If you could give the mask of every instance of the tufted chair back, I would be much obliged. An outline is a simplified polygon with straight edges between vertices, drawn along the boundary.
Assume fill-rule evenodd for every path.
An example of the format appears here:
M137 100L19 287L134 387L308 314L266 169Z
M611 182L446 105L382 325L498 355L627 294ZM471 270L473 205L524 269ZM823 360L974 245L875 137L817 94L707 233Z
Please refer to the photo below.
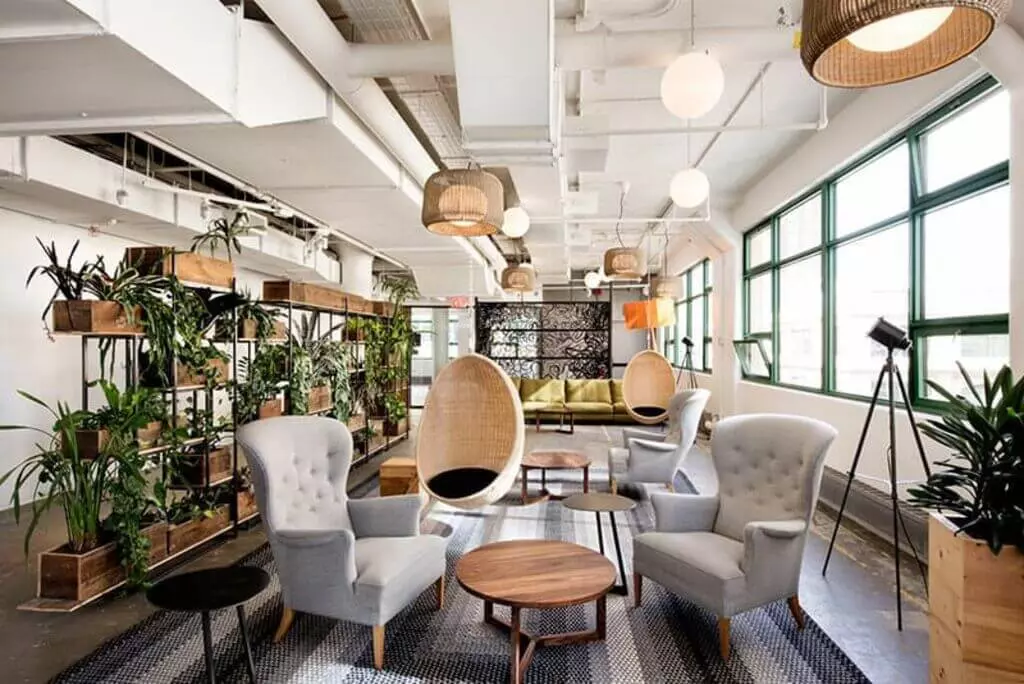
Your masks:
M330 418L310 416L285 416L255 421L240 428L236 437L251 468L257 502L270 538L278 530L326 530L351 529L348 510L346 488L353 447L350 433L343 423Z
M712 455L719 482L719 508L713 532L743 542L745 525L750 522L801 519L808 523L817 502L821 477L827 450L837 433L830 425L813 419L797 416L766 414L750 414L727 418L717 424L712 442Z
M666 434L666 442L680 445L686 454L695 442L701 416L710 396L710 391L703 389L680 390L671 398L668 409L669 417Z

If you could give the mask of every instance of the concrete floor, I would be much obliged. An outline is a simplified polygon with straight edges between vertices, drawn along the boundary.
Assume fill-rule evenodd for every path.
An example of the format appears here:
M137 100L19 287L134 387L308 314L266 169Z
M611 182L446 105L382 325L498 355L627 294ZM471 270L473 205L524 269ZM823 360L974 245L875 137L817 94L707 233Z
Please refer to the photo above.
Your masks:
M820 573L833 521L821 512L815 518L815 529L807 547L800 595L805 610L874 683L910 683L927 681L928 631L924 587L911 561L904 562L904 632L896 631L893 551L864 531L843 524L826 579ZM35 593L34 554L63 540L63 522L59 515L51 516L39 527L27 564L22 551L22 530L17 528L9 514L0 514L0 669L2 682L45 682L104 643L154 612L141 594L110 597L72 614L51 614L17 611L16 606ZM604 459L608 442L620 443L619 428L580 426L574 436L527 430L527 447L569 447L585 450L596 462ZM229 564L261 545L265 538L258 526L211 548L209 552L175 571ZM695 450L684 469L699 491L710 492L717 487L708 454ZM353 472L352 485L374 473L381 457ZM403 442L383 456L412 455L411 442Z

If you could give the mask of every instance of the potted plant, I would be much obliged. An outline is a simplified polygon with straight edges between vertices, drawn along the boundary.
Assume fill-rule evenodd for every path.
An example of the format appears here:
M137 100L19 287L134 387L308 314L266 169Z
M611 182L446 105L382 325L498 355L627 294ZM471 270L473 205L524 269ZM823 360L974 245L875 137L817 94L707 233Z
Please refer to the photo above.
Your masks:
M234 320L237 324L237 336L239 341L253 341L257 342L278 341L283 341L287 339L287 332L283 321L278 320L274 313L260 302L252 298L251 293L247 290L238 295L240 301L234 309ZM214 338L220 341L230 341L232 337L231 325L233 320L227 316L219 316L216 321Z
M937 463L937 468L923 485L909 489L911 503L934 511L929 523L929 590L931 649L930 665L932 681L1024 681L1024 650L1008 646L1024 643L1024 378L1014 379L1010 367L1003 367L992 379L985 372L979 392L966 371L960 366L970 397L957 396L930 380L928 384L949 403L942 417L923 421L920 431L953 452L951 458Z
M204 491L194 490L169 505L167 512L168 525L167 544L169 554L176 554L199 544L207 540L231 526L230 507L222 502L224 490L219 488Z
M195 253L204 248L209 250L211 258L216 256L219 247L222 247L228 261L232 262L232 252L241 254L242 246L239 238L249 234L250 219L247 212L241 210L236 212L230 223L223 217L212 220L208 225L206 232L192 238L191 252Z
M248 232L248 216L243 212L238 212L230 224L222 218L211 221L206 232L193 238L191 250L185 253L167 246L127 248L125 258L142 273L151 275L174 276L181 281L230 289L234 281L234 266L232 262L232 252L241 252L241 246L237 237ZM222 244L228 260L216 258L215 253ZM210 256L201 255L200 249L209 249Z
M258 509L253 489L253 485L251 479L251 471L248 465L240 468L233 481L233 488L235 492L237 516L238 521L243 521L252 517L258 513Z
M138 448L145 449L152 447L158 442L166 412L166 405L160 393L149 388L131 387L121 390L111 382L101 379L89 385L101 387L106 404L94 412L83 412L80 426L76 431L76 440L80 458L89 460L97 457L100 451L107 447L110 437L110 430L124 420L124 416L130 416L135 427L135 443ZM66 453L68 449L66 445L62 447Z
M398 393L392 392L385 396L386 419L384 423L384 431L387 436L398 436L405 433L406 429L405 421L407 414L407 406L405 400L404 395Z
M239 425L263 418L274 417L283 413L282 401L279 397L282 382L286 379L287 357L287 350L281 345L261 345L251 358L244 357L238 360L239 378L234 382L235 398L234 406L236 419Z

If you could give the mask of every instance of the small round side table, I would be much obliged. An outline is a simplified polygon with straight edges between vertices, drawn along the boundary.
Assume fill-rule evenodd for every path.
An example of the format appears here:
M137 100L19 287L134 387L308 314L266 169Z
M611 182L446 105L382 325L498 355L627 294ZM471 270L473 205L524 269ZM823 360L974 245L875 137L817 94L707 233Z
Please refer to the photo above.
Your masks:
M263 569L247 566L232 566L183 573L162 580L149 589L146 595L150 603L164 610L201 613L206 668L209 684L215 684L216 680L210 613L214 610L236 607L250 681L256 683L254 664L244 611L244 603L259 594L269 585L270 576Z
M601 518L600 514L604 512L608 513L621 580L621 584L617 584L611 589L611 593L622 595L628 595L628 590L624 565L616 522L614 516L615 512L625 512L634 508L637 504L633 500L619 495L597 492L577 494L566 498L562 501L562 505L573 510L594 512L596 517L599 547L601 555L605 553Z

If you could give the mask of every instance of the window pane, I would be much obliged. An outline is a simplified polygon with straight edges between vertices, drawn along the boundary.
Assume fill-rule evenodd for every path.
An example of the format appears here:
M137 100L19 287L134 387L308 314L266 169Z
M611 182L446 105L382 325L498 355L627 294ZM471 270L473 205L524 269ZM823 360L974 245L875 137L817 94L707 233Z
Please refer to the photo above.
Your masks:
M841 237L907 211L909 202L909 162L907 145L903 143L842 179L836 185L836 236Z
M693 344L692 357L692 367L695 369L703 369L704 310L705 297L698 297L692 301L691 316L691 329L692 333L690 337Z
M1010 143L1010 100L1008 91L1000 90L942 123L923 136L921 148L923 157L925 188L926 193L937 190L1008 159Z
M748 302L749 324L748 333L771 332L772 328L772 296L771 273L766 273L749 280L749 298Z
M814 256L785 267L780 272L779 338L780 342L779 380L784 383L817 388L821 387L823 325L822 320L822 287L821 256Z
M837 247L835 262L836 391L856 395L871 396L880 369L886 357L885 348L866 337L879 316L905 330L908 324L909 286L909 259L908 226L904 223L880 233ZM896 360L907 378L907 356L901 353ZM888 396L887 387L883 386L881 396Z
M705 370L711 371L712 367L712 354L713 342L711 339L713 336L714 310L713 305L713 293L709 292L707 296L707 306L709 310L707 320L708 325L704 335L706 339L704 364Z
M780 249L780 260L809 249L821 243L821 195L818 194L780 217L779 231Z
M990 378L1009 361L1009 337L1005 334L991 335L962 335L925 337L922 342L922 350L925 378L936 382L948 391L970 397L970 392L956 364L958 360L970 376L977 390L983 395L983 372L988 371ZM942 396L930 387L926 387L925 397L942 400Z
M771 229L767 226L749 234L747 240L747 266L750 268L763 264L771 260Z
M749 375L767 378L770 374L769 368L765 363L764 356L767 356L770 363L771 359L771 339L760 339L760 346L753 341L735 345L736 350L741 359L741 368L745 368L749 369ZM763 356L761 352L763 348L764 354Z
M1002 187L928 214L924 217L924 317L929 318L1008 313L1009 309L1009 249L1010 243L1009 186Z
M708 289L711 289L713 285L713 279L712 262L710 261L705 262L706 276L706 281Z

